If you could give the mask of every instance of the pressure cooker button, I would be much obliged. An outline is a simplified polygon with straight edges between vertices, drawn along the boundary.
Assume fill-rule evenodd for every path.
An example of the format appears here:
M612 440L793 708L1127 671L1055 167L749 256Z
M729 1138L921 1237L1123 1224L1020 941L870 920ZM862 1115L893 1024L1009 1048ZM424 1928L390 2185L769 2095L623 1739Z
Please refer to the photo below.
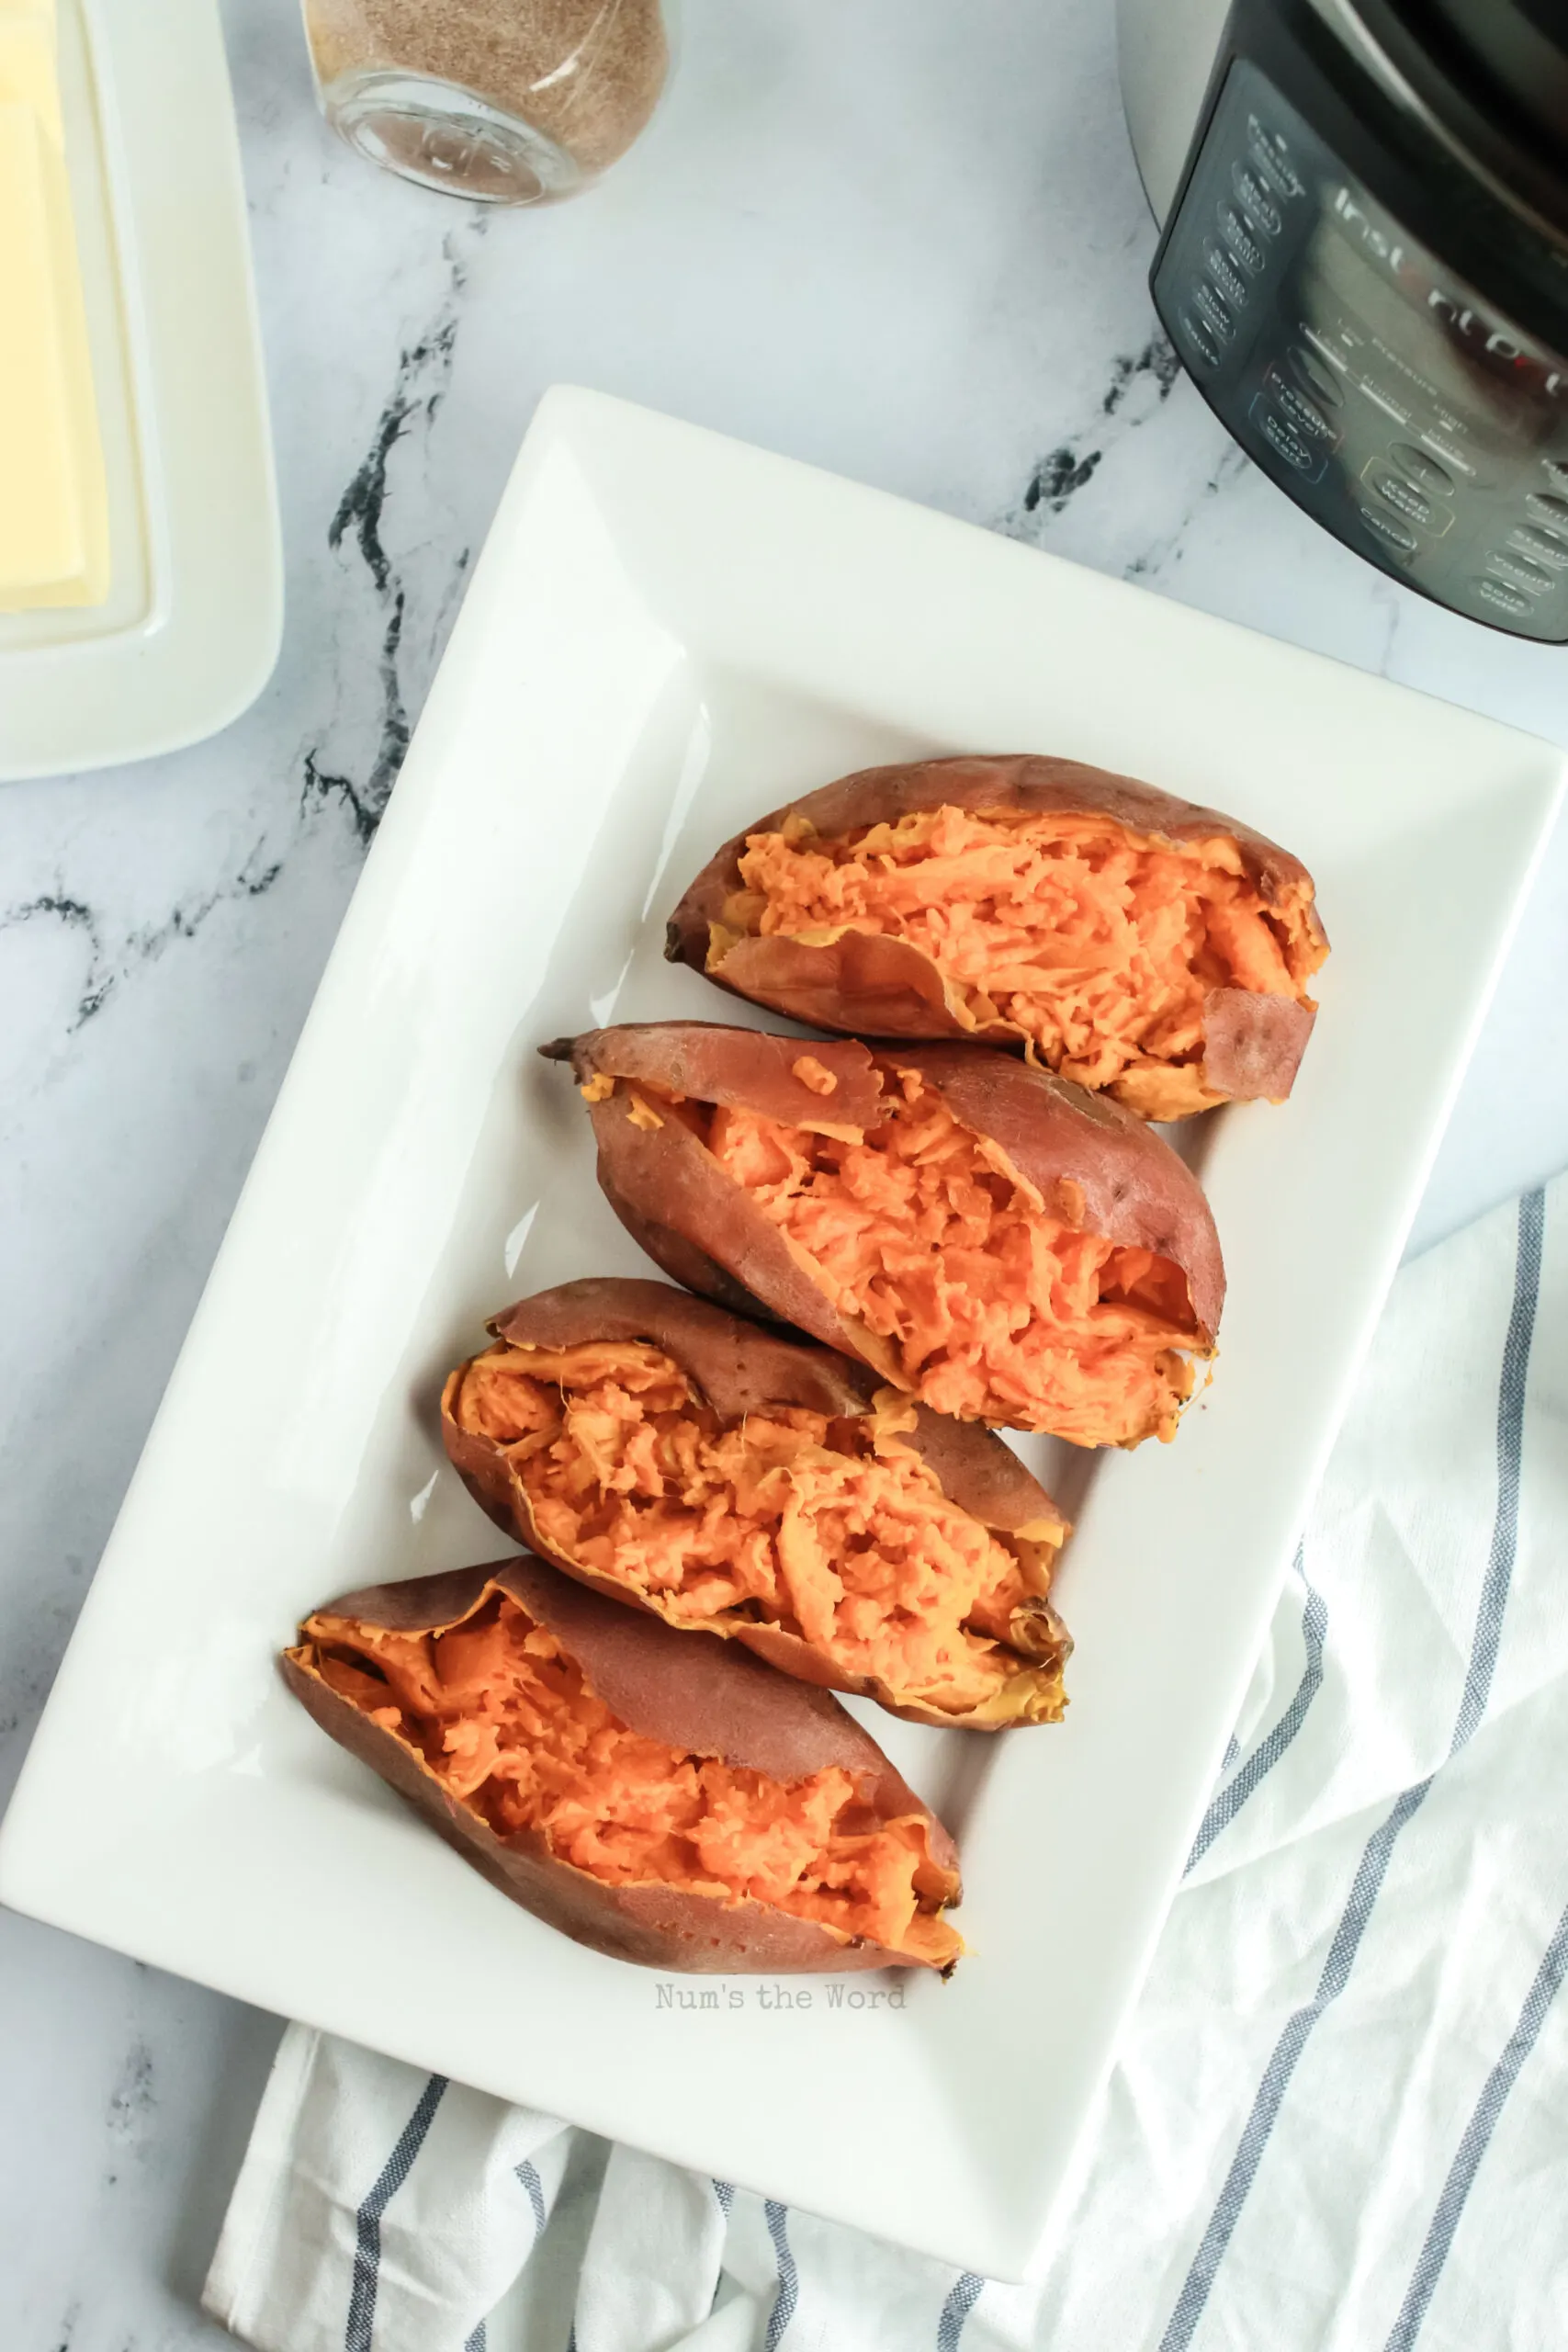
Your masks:
M1282 226L1282 216L1278 205L1255 170L1237 161L1232 171L1232 186L1250 224L1269 237L1278 236Z
M1362 478L1377 495L1407 520L1422 527L1446 530L1452 519L1451 513L1445 511L1439 514L1429 499L1410 481L1394 467L1383 461L1374 460L1366 469Z
M1205 260L1212 277L1228 301L1237 310L1244 308L1247 300L1249 290L1247 283L1224 249L1216 243L1212 243L1205 248Z
M1190 347L1208 367L1217 368L1221 364L1222 355L1214 339L1204 326L1187 311L1180 314L1179 323L1185 338Z
M1343 400L1342 389L1326 369L1298 345L1292 347L1288 355L1290 366L1299 383L1319 404L1337 407Z
M1493 574L1529 595L1540 595L1558 584L1552 574L1539 564L1522 557L1511 555L1505 550L1496 550L1488 559L1488 569Z
M1568 526L1568 499L1543 492L1531 492L1527 495L1525 503L1528 513L1536 521L1551 526Z
M1275 368L1269 368L1267 379L1269 390L1279 409L1292 425L1309 440L1333 445L1339 438L1331 422L1301 390L1296 384Z
M1557 531L1532 526L1524 526L1514 530L1509 536L1509 546L1557 572L1568 570L1568 537Z
M1416 533L1398 516L1381 508L1363 503L1359 510L1363 520L1386 547L1403 557L1407 557L1416 550L1418 542Z
M1442 465L1410 443L1400 442L1393 445L1388 454L1403 473L1424 492L1433 495L1450 495L1453 490L1452 477Z
M1217 208L1217 220L1221 236L1235 259L1247 270L1255 275L1263 270L1267 258L1266 252L1234 205L1224 203Z
M1520 616L1531 610L1529 599L1494 578L1483 576L1476 581L1476 589L1482 598L1512 616Z
M1289 151L1283 136L1268 129L1256 115L1248 115L1247 141L1249 154L1260 175L1274 192L1286 199L1303 193L1303 184L1289 160Z
M1194 309L1220 343L1229 342L1235 334L1235 318L1221 295L1207 280L1199 280L1193 287L1191 299Z
M1298 472L1314 481L1323 475L1326 463L1326 452L1310 443L1262 393L1254 398L1248 414L1266 443L1280 459Z

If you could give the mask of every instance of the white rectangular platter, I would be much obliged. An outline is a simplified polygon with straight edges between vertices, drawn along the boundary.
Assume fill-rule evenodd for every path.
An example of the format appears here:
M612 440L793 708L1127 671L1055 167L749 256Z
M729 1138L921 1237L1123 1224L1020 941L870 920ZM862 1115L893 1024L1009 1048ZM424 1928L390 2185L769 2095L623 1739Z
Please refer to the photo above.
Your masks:
M1179 1877L1301 1517L1389 1278L1562 782L1553 747L914 507L587 392L556 390L538 413L0 1837L0 1894L15 1906L245 1998L987 2274L1017 2278L1034 2253ZM509 1299L572 1275L643 1268L593 1184L588 1125L565 1073L536 1058L538 1041L611 1018L748 1014L660 957L665 912L709 851L752 815L860 763L939 751L1032 749L1110 765L1228 810L1284 842L1314 867L1332 940L1317 1030L1292 1102L1225 1110L1199 1143L1231 1276L1219 1365L1172 1447L1077 1458L1060 1604L1077 1639L1066 1724L996 1737L917 1729L861 1711L962 1839L970 1955L951 1983L911 1983L902 2009L761 2006L672 2010L649 1973L577 1949L505 1902L312 1726L280 1687L273 1660L302 1611L353 1584L493 1558L503 1546L443 1462L435 1414L441 1378Z

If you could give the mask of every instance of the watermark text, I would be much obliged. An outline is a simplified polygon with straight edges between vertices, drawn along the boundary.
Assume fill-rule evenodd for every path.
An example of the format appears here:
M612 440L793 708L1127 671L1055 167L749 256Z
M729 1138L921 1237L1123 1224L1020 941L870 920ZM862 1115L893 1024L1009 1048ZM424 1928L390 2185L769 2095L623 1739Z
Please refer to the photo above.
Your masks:
M901 1983L889 1986L849 1984L831 1979L812 1984L766 1980L698 1986L660 1979L653 1986L655 2008L661 2011L724 2013L752 2007L765 2011L902 2010L906 2005L906 1988Z

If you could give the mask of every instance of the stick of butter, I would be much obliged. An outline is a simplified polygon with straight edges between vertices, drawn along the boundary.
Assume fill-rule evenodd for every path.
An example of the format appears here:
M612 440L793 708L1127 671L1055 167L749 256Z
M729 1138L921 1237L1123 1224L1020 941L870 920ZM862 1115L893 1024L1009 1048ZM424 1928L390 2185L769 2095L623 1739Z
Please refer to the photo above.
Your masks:
M0 610L97 604L108 594L109 560L107 491L64 153L58 84L53 0L0 0Z

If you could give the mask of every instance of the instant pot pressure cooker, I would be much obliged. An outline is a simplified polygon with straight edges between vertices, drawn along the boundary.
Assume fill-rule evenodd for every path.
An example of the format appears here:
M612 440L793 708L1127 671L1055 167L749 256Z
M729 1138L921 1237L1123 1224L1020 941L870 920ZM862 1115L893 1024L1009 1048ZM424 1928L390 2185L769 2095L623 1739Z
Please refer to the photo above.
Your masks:
M1568 0L1119 0L1122 86L1138 164L1163 232L1149 282L1162 322L1202 395L1250 457L1308 514L1369 561L1450 609L1524 638L1568 642Z

